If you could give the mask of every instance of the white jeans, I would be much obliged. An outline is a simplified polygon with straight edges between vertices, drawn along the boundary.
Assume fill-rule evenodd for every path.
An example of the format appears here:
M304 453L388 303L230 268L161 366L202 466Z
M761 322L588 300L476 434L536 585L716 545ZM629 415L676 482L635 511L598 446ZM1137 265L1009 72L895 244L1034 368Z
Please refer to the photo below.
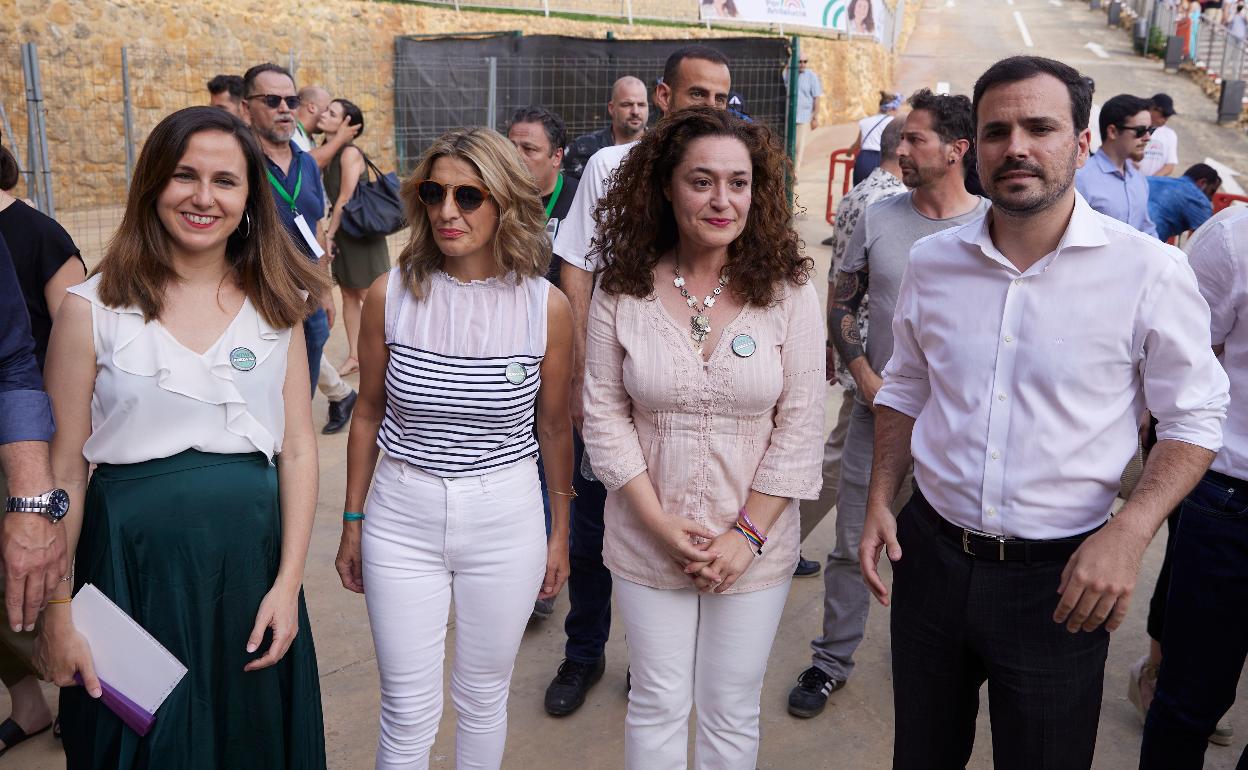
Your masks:
M697 770L755 770L759 744L760 696L768 657L792 581L760 591L727 595L699 594L693 589L668 590L654 589L616 577L613 587L617 608L627 631L631 684L625 730L625 767L629 770L680 770L687 767L688 722L691 705L697 708L697 724L693 767Z
M365 594L381 680L381 716L376 768L427 768L443 709L443 666L449 607L453 597L456 614L455 651L451 674L451 696L457 714L456 765L460 770L500 768L506 738L508 689L519 644L545 572L546 545L541 494L535 460L528 460L489 474L463 478L440 478L423 472L405 462L382 455L365 508L362 547Z

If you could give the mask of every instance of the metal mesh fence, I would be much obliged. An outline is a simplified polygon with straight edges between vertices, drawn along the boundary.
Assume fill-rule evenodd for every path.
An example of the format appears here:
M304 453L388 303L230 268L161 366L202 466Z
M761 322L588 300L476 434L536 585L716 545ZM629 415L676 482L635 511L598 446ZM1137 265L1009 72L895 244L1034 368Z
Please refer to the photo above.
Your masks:
M163 117L178 109L207 102L206 82L217 74L241 74L252 64L271 60L293 68L298 85L318 84L362 107L366 128L356 142L381 168L408 172L425 146L445 130L464 125L489 125L503 131L516 108L536 103L567 116L569 138L606 126L611 83L622 74L634 74L648 84L650 95L664 63L661 59L616 57L611 59L509 57L465 59L447 58L432 65L455 73L455 87L441 89L432 109L401 110L394 56L361 56L358 52L309 59L290 52L217 49L211 53L180 49L132 47L112 50L69 44L36 53L43 102L29 101L22 45L0 45L0 136L20 161L24 178L15 192L50 212L68 230L90 265L99 259L121 219L132 166L148 134ZM772 99L751 101L751 95L775 89L784 61L776 57L765 59L732 59L733 89L744 97L746 112L784 137L787 112ZM46 141L30 130L39 114L44 115ZM499 83L524 81L523 87L499 87ZM38 149L46 149L47 163L39 163ZM576 70L578 79L563 77Z
M444 131L466 124L487 125L503 133L516 109L531 105L543 105L565 118L569 139L603 128L610 120L606 110L613 82L623 75L633 75L647 84L650 95L663 69L664 59L618 58L607 63L600 59L510 58L478 57L437 59L433 66L441 73L451 73L452 86L404 76L403 67L429 67L431 62L398 63L396 96L401 102L421 104L421 108L400 110L396 132L398 168L405 173L413 166L421 151ZM732 89L742 97L745 114L769 127L784 141L786 126L785 106L773 100L751 100L751 96L781 87L780 74L786 62L778 59L732 59ZM651 104L651 123L658 118L657 109ZM501 85L523 79L522 87Z

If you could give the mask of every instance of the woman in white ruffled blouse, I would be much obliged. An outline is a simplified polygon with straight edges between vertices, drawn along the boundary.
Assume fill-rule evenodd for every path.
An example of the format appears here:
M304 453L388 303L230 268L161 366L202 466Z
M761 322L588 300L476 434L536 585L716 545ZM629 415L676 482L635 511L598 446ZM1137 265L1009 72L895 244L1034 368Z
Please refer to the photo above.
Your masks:
M76 567L44 614L35 660L45 677L62 686L61 717L68 768L325 768L324 739L316 663L301 586L316 501L318 472L301 322L323 289L321 276L292 246L277 218L259 147L244 123L220 110L201 106L176 112L154 128L139 158L121 226L95 274L64 300L53 331L46 372L58 430L52 442L53 472L73 503L64 525ZM104 706L88 642L74 627L67 597L87 582L98 588L188 668L159 709L151 731L141 737Z

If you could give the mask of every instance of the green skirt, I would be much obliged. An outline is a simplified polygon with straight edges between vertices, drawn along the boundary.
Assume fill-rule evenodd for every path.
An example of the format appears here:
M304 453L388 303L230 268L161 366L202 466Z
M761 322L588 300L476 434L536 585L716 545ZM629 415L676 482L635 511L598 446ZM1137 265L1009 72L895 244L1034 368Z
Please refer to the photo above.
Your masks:
M306 608L300 593L297 637L283 659L270 668L244 673L244 665L267 651L268 635L255 654L244 650L261 601L272 585L279 566L281 530L276 469L261 454L221 455L188 450L172 457L128 465L100 465L93 475L87 492L83 528L76 555L76 587L91 582L187 666L188 672L159 709L151 732L142 739L79 686L61 690L60 713L68 769L235 770L246 768L324 769L326 764L318 672Z

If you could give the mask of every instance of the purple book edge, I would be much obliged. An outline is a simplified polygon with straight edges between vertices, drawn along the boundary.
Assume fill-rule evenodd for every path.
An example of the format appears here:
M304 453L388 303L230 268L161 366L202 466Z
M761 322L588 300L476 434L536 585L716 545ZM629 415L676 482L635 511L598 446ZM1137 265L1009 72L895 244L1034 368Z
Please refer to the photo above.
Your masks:
M155 716L148 712L105 681L100 679L102 694L100 700L128 726L141 737L146 735L154 724ZM80 685L84 684L80 674L75 673L74 679Z

